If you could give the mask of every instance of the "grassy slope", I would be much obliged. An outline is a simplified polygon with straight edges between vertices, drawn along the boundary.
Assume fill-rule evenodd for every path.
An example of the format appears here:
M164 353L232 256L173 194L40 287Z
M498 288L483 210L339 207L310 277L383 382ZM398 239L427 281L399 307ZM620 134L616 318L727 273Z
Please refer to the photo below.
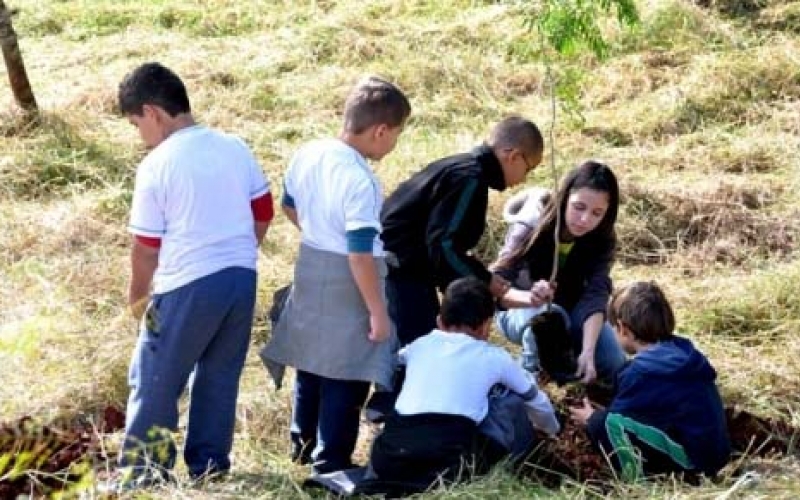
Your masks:
M89 0L40 2L19 0L16 21L33 86L46 117L40 130L22 129L6 94L0 108L0 298L0 414L3 418L91 408L125 400L125 371L136 331L123 306L127 271L126 215L135 165L143 153L134 130L113 113L116 83L136 63L157 59L174 68L186 79L199 119L245 136L277 187L287 158L302 141L336 132L343 93L361 73L378 72L398 82L412 96L415 117L396 150L377 169L388 190L426 162L470 147L482 139L490 123L513 111L549 127L549 107L535 39L522 27L522 7L490 1L319 2L200 0L182 2ZM653 278L664 285L677 306L680 327L699 343L719 370L724 398L756 412L800 423L800 337L797 332L800 304L796 291L800 270L793 248L796 237L800 92L800 2L770 2L764 10L745 13L701 9L683 0L642 1L643 24L635 33L613 33L615 56L603 64L581 55L575 59L584 72L580 85L586 124L559 122L556 133L560 171L588 156L606 159L620 175L626 196L620 223L622 252L614 274L619 281ZM283 457L290 396L269 387L253 348L243 381L235 456L237 473L228 483L180 494L195 498L302 497L295 483L304 476ZM264 312L273 289L289 279L297 235L281 217L269 232L260 265L259 310ZM795 461L783 460L748 463L765 474L748 492L771 497L797 497ZM521 497L545 492L499 474L477 484L428 496ZM713 496L739 486L731 476L720 484L691 488L664 482L614 489L616 496ZM495 248L503 230L496 214L508 193L492 196L493 224L482 248ZM573 484L556 494L578 497L596 494ZM541 167L530 181L550 184L550 171ZM265 324L257 322L253 347L267 338Z

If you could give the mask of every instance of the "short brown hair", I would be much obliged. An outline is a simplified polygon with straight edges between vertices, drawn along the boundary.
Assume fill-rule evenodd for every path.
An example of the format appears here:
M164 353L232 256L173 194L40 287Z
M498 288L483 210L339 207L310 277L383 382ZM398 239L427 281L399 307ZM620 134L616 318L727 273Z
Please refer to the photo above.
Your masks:
M493 148L505 149L505 148L522 150L525 154L536 155L540 155L543 153L544 143L542 135L537 126L531 121L519 116L509 116L495 125L490 134L488 141L488 145Z
M620 323L629 329L636 340L646 343L655 343L667 339L672 336L675 328L675 317L670 304L660 287L654 281L638 281L616 290L612 296L608 309L608 320L613 325Z
M385 124L392 128L402 125L411 113L411 107L409 101L402 91L394 84L382 78L375 76L367 76L359 81L351 91L346 100L344 114L344 129L349 133L360 134L370 127L377 125Z

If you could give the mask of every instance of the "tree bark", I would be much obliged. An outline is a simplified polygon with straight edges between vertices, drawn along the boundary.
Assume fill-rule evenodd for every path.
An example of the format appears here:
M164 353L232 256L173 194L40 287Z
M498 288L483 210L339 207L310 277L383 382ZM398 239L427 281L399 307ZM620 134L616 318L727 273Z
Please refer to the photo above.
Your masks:
M38 108L25 68L24 63L17 40L17 36L13 28L11 20L11 12L7 7L4 1L0 0L0 43L13 95L19 106L28 112L37 112Z

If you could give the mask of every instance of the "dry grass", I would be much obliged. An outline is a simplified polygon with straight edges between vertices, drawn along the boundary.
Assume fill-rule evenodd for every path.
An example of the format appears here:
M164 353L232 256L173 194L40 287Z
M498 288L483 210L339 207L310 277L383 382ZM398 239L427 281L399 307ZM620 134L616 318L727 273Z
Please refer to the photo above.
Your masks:
M200 120L242 135L251 145L277 188L288 157L301 142L337 131L341 102L349 85L361 74L375 71L399 82L411 97L415 114L396 151L377 167L387 191L431 159L470 148L483 139L491 123L510 111L530 116L546 129L551 120L536 39L522 27L522 7L512 2L472 1L283 2L218 0L185 2L88 0L79 2L18 0L15 21L36 95L45 111L41 127L28 127L14 111L10 96L0 98L0 352L0 413L5 417L91 411L109 403L124 404L127 365L136 330L123 305L128 272L125 226L135 163L144 154L134 130L114 113L115 87L124 73L145 60L157 59L174 68L185 78ZM619 226L621 249L615 280L657 279L676 304L681 330L696 340L717 367L726 402L800 425L800 356L797 241L800 127L799 2L765 1L741 11L742 2L641 1L643 24L632 33L612 32L614 57L603 64L580 54L579 92L586 123L559 121L556 133L558 170L562 171L588 156L607 160L620 175L625 196ZM306 471L286 459L290 392L273 390L255 354L269 333L263 317L273 291L290 280L298 234L281 216L271 227L259 266L259 316L242 384L234 458L236 473L225 483L151 493L154 498L309 498L299 487ZM718 482L691 487L666 480L633 485L611 484L602 492L569 482L553 492L500 472L471 485L428 493L424 498L514 498L540 496L662 498L797 497L798 461L784 457L762 460L741 457ZM492 194L489 228L477 253L490 260L504 235L499 209L510 193ZM540 167L529 181L550 186L550 171ZM744 481L737 468L758 474Z
M636 263L660 263L672 258L693 260L700 271L706 263L722 263L740 266L765 258L776 259L791 257L798 228L794 217L782 215L769 216L770 207L780 195L781 188L767 184L759 186L738 185L722 182L709 187L677 189L652 188L629 184L624 190L626 198L624 219L620 223L620 256L623 262Z

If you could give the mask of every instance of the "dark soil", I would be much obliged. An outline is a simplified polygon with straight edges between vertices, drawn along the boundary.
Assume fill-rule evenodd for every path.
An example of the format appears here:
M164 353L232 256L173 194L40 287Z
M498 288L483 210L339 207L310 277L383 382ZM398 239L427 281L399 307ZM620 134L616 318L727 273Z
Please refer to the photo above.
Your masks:
M100 434L115 431L124 427L124 414L116 408L109 406L94 420L98 423L93 426L86 417L63 418L44 424L27 416L15 421L0 424L0 478L0 499L13 499L20 496L46 497L55 492L61 491L78 482L90 468L77 467L85 462L91 464L98 459L107 460L100 443Z
M584 429L578 427L568 419L568 407L579 403L584 397L601 406L607 406L611 399L611 392L602 386L573 384L567 387L563 396L554 402L558 412L563 416L561 433L556 440L545 439L520 468L520 473L548 487L557 487L565 478L592 486L600 490L614 478L610 468L601 454L593 449ZM733 407L726 407L725 412L734 455L743 455L762 457L800 456L800 429L793 427L787 422L764 418Z
M99 424L91 425L86 418L61 419L43 425L28 416L13 422L0 424L0 477L4 477L23 462L25 456L31 457L18 473L0 481L0 499L12 499L20 495L47 496L54 492L61 491L80 480L87 469L75 469L76 465L87 462L91 465L100 460L108 460L100 445L100 434L115 431L124 427L124 414L115 407L107 407L95 420ZM521 474L548 487L557 487L566 478L600 490L614 478L604 458L592 448L584 430L568 420L568 406L576 404L585 396L597 405L607 406L611 398L610 390L602 386L573 384L565 388L560 398L555 398L557 410L562 417L562 430L557 439L543 439L537 448L519 468ZM733 407L726 407L726 416L734 453L762 457L777 457L789 455L800 456L800 430L783 421L764 418ZM7 463L3 463L2 456L14 457Z
M729 433L734 451L762 457L789 455L800 456L800 429L793 427L787 422L755 416L751 413L734 407L726 407L726 415Z

